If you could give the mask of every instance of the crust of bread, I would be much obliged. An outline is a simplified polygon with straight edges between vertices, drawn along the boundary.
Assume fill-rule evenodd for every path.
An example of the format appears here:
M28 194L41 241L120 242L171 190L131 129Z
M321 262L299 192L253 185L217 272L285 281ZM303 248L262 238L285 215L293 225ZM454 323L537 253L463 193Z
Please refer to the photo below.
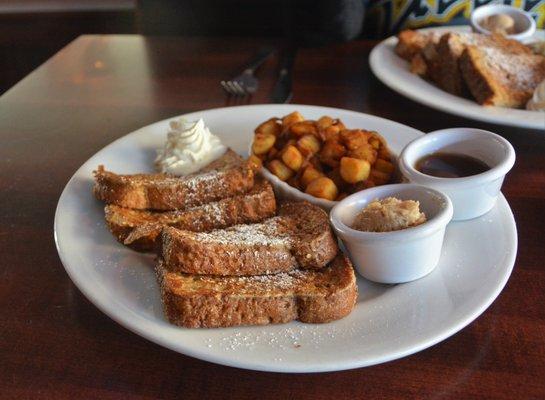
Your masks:
M436 40L438 35L434 33L425 33L412 30L402 30L397 36L398 40L395 49L396 54L409 62L413 57L421 52L427 44Z
M120 175L106 170L101 166L94 172L95 180L93 191L96 197L108 204L112 204L127 208L157 210L165 211L172 210L181 210L245 193L253 187L254 181L254 172L244 160L233 151L229 149L221 158L213 162L198 173L184 177L178 177L166 174L146 174Z
M436 46L437 56L437 69L433 77L436 84L444 90L455 95L462 96L467 90L459 66L459 59L465 47L464 43L460 39L459 35L451 33L445 33L440 39Z
M156 250L158 246L158 238L164 226L172 226L180 229L197 232L204 232L216 229L220 229L239 224L256 223L275 215L276 211L276 201L272 187L267 181L257 178L255 186L250 192L218 201L195 207L182 211L157 212L153 211L128 209L114 205L106 205L105 210L105 218L111 232L118 241L137 251L147 252Z
M357 299L357 285L352 265L346 256L340 254L327 267L320 270L300 270L273 275L237 277L222 277L184 274L169 272L164 266L163 260L159 259L156 269L165 315L171 323L188 328L209 328L245 325L260 325L284 323L294 320L310 323L325 323L345 317L353 310Z
M207 233L196 233L169 227L163 229L161 254L166 269L172 272L218 275L253 275L268 274L289 271L297 268L318 269L328 264L338 252L338 247L329 224L327 213L318 207L307 202L283 203L279 210L278 216L269 219L260 224L248 225L240 225Z

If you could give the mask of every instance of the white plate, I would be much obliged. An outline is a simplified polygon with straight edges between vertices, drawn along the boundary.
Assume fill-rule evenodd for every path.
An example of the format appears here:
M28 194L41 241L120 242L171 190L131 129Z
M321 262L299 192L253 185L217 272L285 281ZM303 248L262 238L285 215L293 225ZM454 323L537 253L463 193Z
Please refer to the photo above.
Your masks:
M465 326L483 312L499 293L508 279L514 262L517 245L516 227L510 208L502 196L494 209L482 218L449 225L440 265L433 273L418 281L396 286L373 284L362 279L358 281L360 294L356 308L347 318L329 324L311 325L297 322L274 326L191 330L172 326L164 319L154 274L152 257L133 252L116 242L105 225L102 205L91 196L92 170L102 163L114 171L129 173L151 170L155 149L161 146L166 135L167 120L143 128L119 139L101 150L83 165L70 180L60 198L55 217L55 236L59 254L68 274L88 299L109 316L132 331L154 342L184 354L217 363L249 369L289 372L310 372L349 369L388 361L419 351L448 337ZM297 109L310 119L326 114L341 118L347 126L367 128L382 133L396 152L422 133L406 126L373 116L344 110L300 105L257 105L210 110L188 114L188 118L202 117L214 132L229 146L242 153L246 152L256 124L272 116L281 116Z
M545 129L545 113L541 112L497 107L484 107L471 100L453 95L439 88L409 71L409 63L396 55L394 49L397 42L397 37L390 37L379 44L373 49L370 55L370 65L373 72L382 82L393 90L413 100L433 108L453 114L477 120L494 123L527 128ZM429 28L425 30L466 32L470 30L467 26L455 27ZM536 32L532 40L545 40L545 31L541 30Z

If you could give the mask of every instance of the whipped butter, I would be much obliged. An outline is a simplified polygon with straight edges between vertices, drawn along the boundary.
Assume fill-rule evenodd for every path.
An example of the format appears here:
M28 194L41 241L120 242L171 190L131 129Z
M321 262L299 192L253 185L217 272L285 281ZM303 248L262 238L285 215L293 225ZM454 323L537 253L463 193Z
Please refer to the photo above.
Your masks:
M545 79L537 86L534 92L532 98L528 102L526 107L528 110L545 112Z
M375 200L369 203L356 217L352 227L354 229L366 232L387 232L405 229L422 224L426 221L426 216L420 209L420 205L418 201L410 200L401 200L394 197L390 197L380 200Z
M481 20L480 25L485 29L493 33L499 33L505 35L513 34L516 33L515 26L515 21L510 15L506 14L495 14Z
M190 174L197 171L211 162L223 155L227 149L221 142L219 138L211 133L208 127L206 127L202 118L197 121L189 121L183 118L170 122L170 129L168 133L166 142L163 149L159 150L155 162L157 169L162 172L181 176Z

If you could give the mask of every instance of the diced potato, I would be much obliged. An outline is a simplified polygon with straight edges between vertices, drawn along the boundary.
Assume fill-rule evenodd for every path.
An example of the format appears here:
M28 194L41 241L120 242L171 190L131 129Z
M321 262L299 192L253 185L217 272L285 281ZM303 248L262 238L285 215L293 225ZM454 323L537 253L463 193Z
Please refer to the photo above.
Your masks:
M370 164L374 164L377 158L377 151L370 144L366 144L355 149L348 152L349 157L355 158L363 160L367 160Z
M334 121L331 117L327 116L322 116L322 117L318 119L317 124L318 129L323 130L324 130L333 125Z
M306 135L317 135L317 129L315 123L312 121L303 121L301 122L297 122L291 125L289 129L291 133L295 135L300 137Z
M248 164L252 170L256 171L260 169L262 166L262 161L258 156L251 154L248 159Z
M339 138L340 128L334 125L327 128L326 129L323 133L323 139L327 141L327 140L331 140L338 141Z
M328 165L333 168L337 167L341 158L345 155L346 151L345 147L341 144L335 141L329 141L328 139L325 143L320 154L320 159L323 163Z
M283 181L286 181L293 176L293 171L284 164L281 160L276 160L276 159L269 162L268 167L269 170L280 179Z
M282 129L282 125L279 122L277 118L271 118L258 126L255 130L255 134L260 134L277 136L281 133Z
M297 141L297 146L301 151L305 155L310 155L319 152L321 145L320 140L316 136L312 135L306 135L302 137Z
M267 153L273 146L277 138L273 135L263 134L256 134L252 145L252 149L253 153L258 155Z
M391 174L385 173L377 170L373 168L371 171L370 175L370 179L377 185L381 185L385 184L389 182L391 177Z
M294 123L304 121L304 117L297 111L295 111L287 115L282 118L282 125L284 130L286 129Z
M292 145L288 145L282 153L282 160L288 167L294 171L298 171L301 167L303 163L304 158L300 151L296 147Z
M346 127L343 122L339 119L336 119L334 125L338 127L340 129L338 130L342 130L346 129Z
M382 159L377 159L373 167L373 168L377 170L388 174L392 174L393 173L395 169L394 165L390 162Z
M371 131L370 133L371 135L369 141L371 143L372 139L374 144L376 140L377 142L378 140L378 147L375 146L377 146L376 144L372 145L377 149L379 149L381 147L387 147L387 145L386 141L379 133L375 131Z
M379 139L375 137L371 137L369 140L369 144L371 144L372 145L374 149L378 150L380 146L381 143Z
M300 178L300 182L302 187L305 188L307 187L309 183L313 181L313 180L323 176L323 174L311 165L310 165L306 167L305 168Z
M352 130L344 130L340 132L340 138L342 143L346 146L348 150L354 150L358 148L367 144L369 135L365 131L358 129L354 129Z
M369 176L371 169L370 163L366 160L359 159L348 157L343 157L340 161L340 173L342 177L346 182L350 183L354 183L366 180Z
M305 192L313 196L330 200L335 200L338 194L338 190L334 182L330 179L326 177L320 177L310 182L310 183L307 187Z

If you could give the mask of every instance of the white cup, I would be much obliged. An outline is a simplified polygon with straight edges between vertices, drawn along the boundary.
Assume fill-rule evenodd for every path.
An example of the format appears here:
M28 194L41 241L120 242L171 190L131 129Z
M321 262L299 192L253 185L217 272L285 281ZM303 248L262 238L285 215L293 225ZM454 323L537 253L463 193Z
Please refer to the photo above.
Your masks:
M439 261L446 227L451 219L453 210L451 201L442 193L436 190L419 185L411 184L396 184L379 186L357 192L347 197L334 206L330 214L330 219L337 235L343 242L358 273L368 279L376 282L392 284L412 281L428 274L436 267ZM357 214L371 202L377 199L382 199L387 197L395 197L401 200L414 200L419 201L421 211L425 213L427 221L420 225L392 232L364 232L351 228Z
M433 188L445 193L452 201L454 209L453 220L465 220L478 217L488 212L494 207L505 176L515 163L515 152L511 144L505 139L491 132L472 128L452 128L429 133L409 143L403 150L399 158L399 168L404 177L410 182ZM480 160L487 164L491 168L482 173L466 177L456 178L443 178L427 175L415 169L416 163L423 157L436 152L454 153L470 156Z
M489 4L477 8L471 13L470 22L473 31L484 34L488 34L492 33L480 25L481 21L490 16L498 14L505 14L514 19L516 34L507 35L508 38L523 42L532 37L536 31L536 25L535 21L530 14L520 9L508 5L498 4Z

